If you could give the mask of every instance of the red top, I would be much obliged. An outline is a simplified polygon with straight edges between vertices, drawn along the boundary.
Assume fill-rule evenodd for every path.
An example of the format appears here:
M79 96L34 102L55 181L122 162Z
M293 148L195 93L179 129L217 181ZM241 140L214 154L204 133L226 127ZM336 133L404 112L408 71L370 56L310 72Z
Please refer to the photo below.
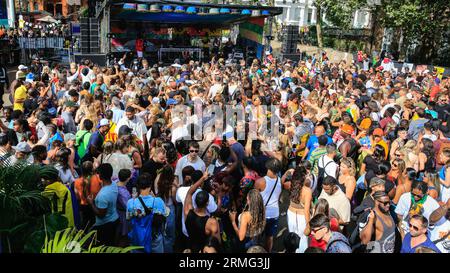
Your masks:
M325 252L327 243L326 242L322 240L318 241L310 234L309 236L310 238L309 247L314 247L323 249ZM339 229L339 224L337 219L335 218L331 218L330 221L330 227L331 231L338 231Z
M136 46L135 44L136 50L137 51L143 51L144 49L144 41L141 39L137 39L136 42Z

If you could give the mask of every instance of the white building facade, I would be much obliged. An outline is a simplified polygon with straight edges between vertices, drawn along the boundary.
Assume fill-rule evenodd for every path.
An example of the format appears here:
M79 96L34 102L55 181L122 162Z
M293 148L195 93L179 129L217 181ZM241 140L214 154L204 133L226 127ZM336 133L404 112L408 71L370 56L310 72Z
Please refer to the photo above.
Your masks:
M283 13L277 17L278 24L282 23L286 25L297 25L301 27L316 24L317 20L317 11L314 5L314 0L275 0L275 7L283 7ZM371 15L369 10L365 9L361 9L356 11L353 16L352 27L357 29L360 28L370 28L371 24Z

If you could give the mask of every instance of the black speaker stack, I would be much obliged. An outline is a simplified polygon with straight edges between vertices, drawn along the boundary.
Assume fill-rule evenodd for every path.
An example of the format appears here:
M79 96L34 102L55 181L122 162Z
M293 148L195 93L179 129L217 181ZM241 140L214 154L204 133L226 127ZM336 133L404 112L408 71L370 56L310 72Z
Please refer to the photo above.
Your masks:
M100 47L99 24L97 18L85 17L80 19L81 42L81 53L85 54L86 53L100 53Z
M293 61L297 61L300 59L300 55L297 51L297 45L300 40L299 31L299 26L293 25L289 25L284 27L283 32L283 38L281 50L283 60L284 59L289 59Z

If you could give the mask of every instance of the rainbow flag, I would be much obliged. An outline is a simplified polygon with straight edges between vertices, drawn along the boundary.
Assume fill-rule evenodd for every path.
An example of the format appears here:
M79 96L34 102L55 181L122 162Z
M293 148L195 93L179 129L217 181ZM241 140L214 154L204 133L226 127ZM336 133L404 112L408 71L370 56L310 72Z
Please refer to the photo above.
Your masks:
M260 44L264 43L263 42L263 34L265 19L266 18L251 18L247 21L239 25L239 35L242 37Z

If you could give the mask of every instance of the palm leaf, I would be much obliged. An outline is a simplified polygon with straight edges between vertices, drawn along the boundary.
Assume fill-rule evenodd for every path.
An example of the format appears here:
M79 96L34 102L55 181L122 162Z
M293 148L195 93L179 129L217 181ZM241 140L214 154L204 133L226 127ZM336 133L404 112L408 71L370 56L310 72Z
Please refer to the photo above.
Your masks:
M103 246L92 247L92 245L96 236L96 232L95 230L85 234L83 230L77 231L73 228L67 228L67 229L56 232L54 238L50 241L46 235L44 244L41 250L41 253L73 253L74 251L84 253L127 253L134 250L142 249L144 247L139 247L133 246L124 248L107 246ZM89 248L83 250L83 245L90 240ZM73 246L79 247L79 251L78 248L72 249Z

